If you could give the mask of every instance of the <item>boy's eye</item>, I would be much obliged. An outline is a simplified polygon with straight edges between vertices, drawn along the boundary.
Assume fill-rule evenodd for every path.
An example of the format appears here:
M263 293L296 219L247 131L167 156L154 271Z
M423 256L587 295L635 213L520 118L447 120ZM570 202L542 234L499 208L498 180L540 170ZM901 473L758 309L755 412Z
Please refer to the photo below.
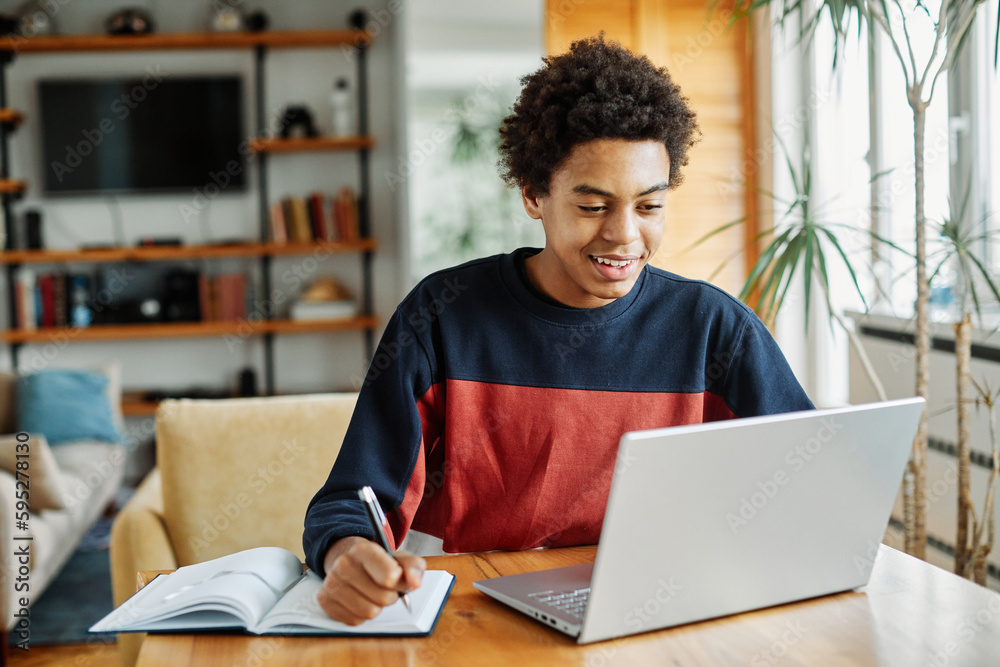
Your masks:
M658 210L663 208L663 204L649 204L640 206L641 209L648 211Z
M603 211L607 209L607 207L603 205L588 206L584 206L580 205L582 206L578 206L579 209L586 212L599 212Z

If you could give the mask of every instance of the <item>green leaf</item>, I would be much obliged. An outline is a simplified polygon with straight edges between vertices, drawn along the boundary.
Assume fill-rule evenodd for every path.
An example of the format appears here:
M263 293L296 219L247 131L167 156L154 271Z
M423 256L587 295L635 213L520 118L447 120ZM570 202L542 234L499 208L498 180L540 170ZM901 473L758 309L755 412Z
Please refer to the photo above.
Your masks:
M803 242L803 237L800 232L790 241L775 263L764 287L762 295L762 301L766 296L765 311L767 321L772 321L777 313L775 308L781 301L778 297L782 281L789 283L794 275Z
M746 221L747 217L743 216L739 218L714 229L707 233L685 248L681 250L681 253L686 253L703 243L715 235L722 233L733 227Z
M805 313L809 314L812 277L813 271L813 262L814 246L816 239L812 228L807 228L805 242L805 259L803 268L804 274L804 303ZM806 323L810 320L807 315L804 319ZM808 330L808 324L805 324L806 330Z
M770 243L761 254L751 271L738 298L745 301L755 289L759 280L769 271L772 259L794 230L793 228L788 228Z
M848 270L857 293L861 299L865 309L868 310L868 305L857 279L854 269L846 254L834 235L829 230L820 228L825 233L840 256Z

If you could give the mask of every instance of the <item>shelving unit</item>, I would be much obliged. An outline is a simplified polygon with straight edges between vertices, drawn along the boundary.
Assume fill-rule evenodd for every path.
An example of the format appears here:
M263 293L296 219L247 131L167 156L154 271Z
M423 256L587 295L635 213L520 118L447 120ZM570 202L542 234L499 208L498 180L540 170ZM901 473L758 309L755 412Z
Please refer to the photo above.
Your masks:
M0 201L4 214L6 238L0 264L6 265L10 323L16 323L15 275L21 264L88 264L131 261L145 262L242 257L260 261L263 294L271 293L271 261L273 257L307 255L315 252L360 254L362 275L361 314L350 319L299 321L275 319L270 314L265 319L217 322L165 322L125 325L94 325L84 328L65 327L31 330L8 329L0 333L0 339L10 345L12 367L17 368L20 345L50 342L56 334L71 341L138 340L243 335L263 336L265 392L275 394L274 335L283 334L349 331L363 331L367 358L373 354L373 333L378 323L372 314L372 256L378 242L370 236L369 153L376 141L368 133L366 49L372 40L368 33L350 30L291 31L223 33L185 33L126 36L87 35L49 36L6 40L0 47ZM15 250L12 203L26 191L26 182L9 178L8 139L22 119L20 112L7 106L6 73L16 54L67 52L109 52L147 50L210 50L215 49L253 49L256 86L255 110L259 136L250 143L256 155L259 190L259 241L225 244L49 250ZM356 55L359 136L282 139L267 137L265 64L268 49L352 47ZM323 151L356 153L359 172L358 217L360 239L349 241L276 244L269 241L268 155ZM125 414L150 414L155 404L133 400L125 401Z

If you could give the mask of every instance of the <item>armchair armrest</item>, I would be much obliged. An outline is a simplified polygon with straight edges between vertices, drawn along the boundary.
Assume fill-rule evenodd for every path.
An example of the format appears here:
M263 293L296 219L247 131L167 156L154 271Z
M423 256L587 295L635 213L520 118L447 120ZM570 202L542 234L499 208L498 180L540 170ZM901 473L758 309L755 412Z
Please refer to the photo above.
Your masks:
M177 560L162 518L163 505L160 469L154 468L138 488L133 496L116 517L112 526L110 549L112 584L115 606L119 605L136 592L137 573L146 570L172 570L177 568ZM135 664L145 634L119 634L118 650L121 663L127 666Z

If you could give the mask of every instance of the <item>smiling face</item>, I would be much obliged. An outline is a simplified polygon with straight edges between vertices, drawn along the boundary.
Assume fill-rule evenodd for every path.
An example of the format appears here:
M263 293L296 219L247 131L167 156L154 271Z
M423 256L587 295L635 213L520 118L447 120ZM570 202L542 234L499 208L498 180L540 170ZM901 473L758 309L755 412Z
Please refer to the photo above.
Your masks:
M663 234L665 202L671 164L664 144L656 141L631 141L620 139L598 139L576 145L559 169L553 173L547 195L532 194L527 188L522 189L523 202L529 216L542 221L546 239L544 250L526 260L527 273L532 284L544 294L569 307L592 308L605 305L629 292L646 264L659 247Z

